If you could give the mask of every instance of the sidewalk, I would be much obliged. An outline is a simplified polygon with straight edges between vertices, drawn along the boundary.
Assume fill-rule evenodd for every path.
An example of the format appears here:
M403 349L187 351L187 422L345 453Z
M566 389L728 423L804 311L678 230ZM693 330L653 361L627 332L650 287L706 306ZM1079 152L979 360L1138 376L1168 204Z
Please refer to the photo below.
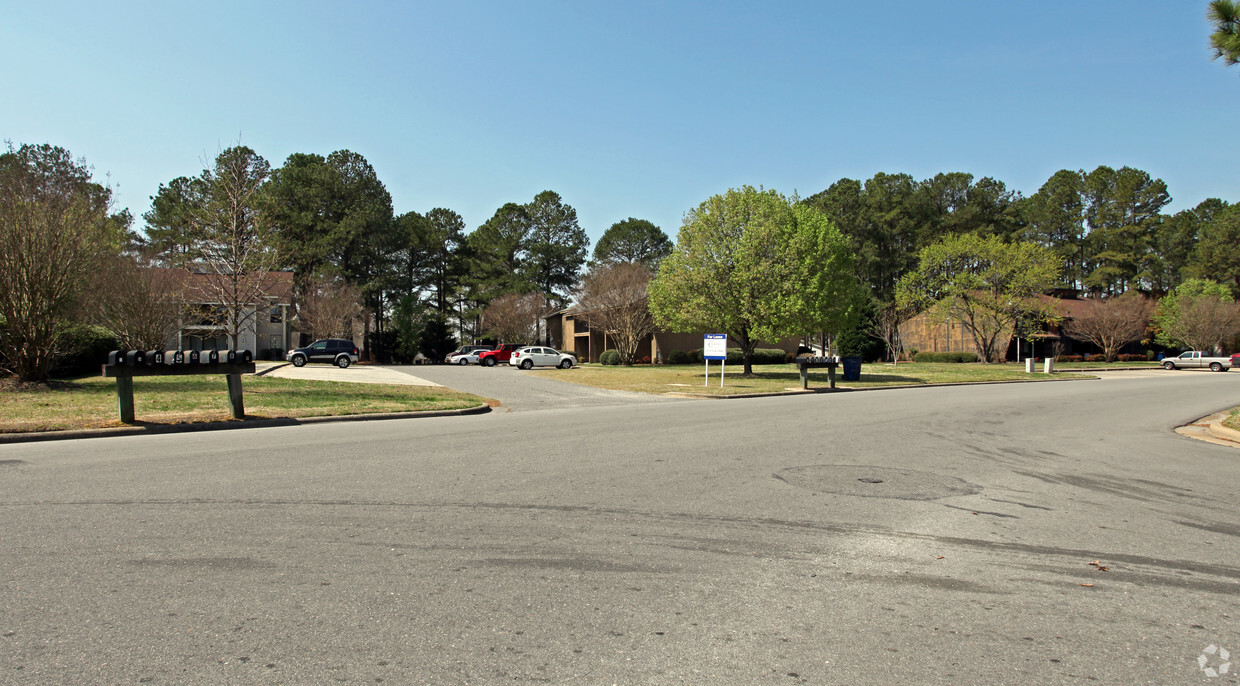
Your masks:
M375 366L354 364L345 369L326 364L308 364L299 368L287 362L258 362L256 366L256 376L271 376L280 378L359 383L407 385L437 387L442 385L402 372Z

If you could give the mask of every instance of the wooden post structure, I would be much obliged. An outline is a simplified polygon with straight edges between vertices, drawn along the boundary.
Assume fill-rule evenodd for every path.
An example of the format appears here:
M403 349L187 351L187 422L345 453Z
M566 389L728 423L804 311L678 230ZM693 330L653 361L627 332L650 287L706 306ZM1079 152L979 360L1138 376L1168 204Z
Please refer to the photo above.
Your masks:
M811 368L824 368L828 369L829 388L833 390L836 388L836 369L839 363L829 358L803 357L797 359L797 364L800 376L801 383L803 390L808 390L808 370Z
M102 375L107 378L115 378L117 382L117 393L120 422L128 424L135 423L133 388L133 378L140 376L172 376L213 374L226 376L231 414L234 419L243 419L245 415L242 393L241 375L247 373L253 374L257 368L253 362L210 364L203 363L138 365L103 364Z

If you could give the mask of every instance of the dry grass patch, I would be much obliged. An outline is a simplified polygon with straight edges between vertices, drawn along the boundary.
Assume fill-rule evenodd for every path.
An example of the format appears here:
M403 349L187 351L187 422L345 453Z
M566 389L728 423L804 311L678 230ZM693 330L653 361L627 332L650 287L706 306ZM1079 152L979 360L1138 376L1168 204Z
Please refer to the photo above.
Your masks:
M296 380L244 375L242 383L247 418L286 418L459 409L485 404L485 399L445 388ZM120 426L115 380L98 377L85 377L43 384L22 386L9 382L0 387L0 432L27 432ZM227 397L227 384L224 375L167 377L139 377L134 379L135 418L139 424L172 424L231 420Z

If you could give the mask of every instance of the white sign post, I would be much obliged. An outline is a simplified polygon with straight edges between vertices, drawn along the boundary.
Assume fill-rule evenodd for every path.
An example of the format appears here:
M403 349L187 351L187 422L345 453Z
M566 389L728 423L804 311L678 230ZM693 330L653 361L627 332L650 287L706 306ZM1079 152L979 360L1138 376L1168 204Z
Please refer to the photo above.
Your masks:
M727 346L727 334L704 334L703 358L705 362L705 372L704 387L708 386L709 376L709 364L712 359L721 361L720 370L720 387L723 387L726 368Z

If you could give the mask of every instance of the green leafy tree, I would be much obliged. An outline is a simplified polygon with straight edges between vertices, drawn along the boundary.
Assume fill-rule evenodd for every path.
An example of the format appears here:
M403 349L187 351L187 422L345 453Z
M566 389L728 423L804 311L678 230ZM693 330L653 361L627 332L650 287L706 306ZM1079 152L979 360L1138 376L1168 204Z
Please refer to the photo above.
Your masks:
M669 238L658 226L647 220L630 218L615 223L605 231L595 246L592 259L595 265L609 265L627 262L632 263L641 263L652 270L657 269L658 263L672 251L672 244Z
M1208 5L1207 16L1208 20L1214 25L1215 29L1210 38L1214 59L1222 59L1228 67L1240 62L1240 3L1235 0L1214 0Z
M1058 260L1048 249L1031 243L1008 244L996 236L983 238L971 233L947 237L921 250L918 255L918 268L901 278L897 291L897 302L900 306L933 313L940 318L958 320L971 335L982 362L999 362L1019 321L1036 318L1048 319L1054 316L1050 309L1032 297L1050 288L1058 279Z
M770 297L785 287L791 279L791 267L779 252L780 240L793 220L786 200L775 191L744 186L710 198L686 214L673 253L663 260L656 278L649 287L651 311L659 325L681 332L721 332L729 335L729 343L742 349L745 375L752 375L752 355L758 339L777 337L779 322L770 306Z
M1192 350L1213 351L1232 341L1240 332L1240 306L1234 300L1227 286L1208 279L1188 279L1163 298L1152 320L1157 331L1156 341L1170 348L1184 346Z
M1199 229L1199 238L1191 254L1189 264L1186 270L1192 277L1200 279L1209 278L1224 284L1229 288L1233 297L1240 296L1240 205L1233 205L1213 214L1210 221L1202 222Z
M1085 216L1090 229L1086 242L1088 257L1084 285L1095 293L1114 295L1130 289L1148 285L1151 275L1144 270L1148 255L1154 248L1154 239L1162 208L1171 201L1165 183L1140 170L1127 167L1116 170L1102 165L1083 177L1086 202Z
M806 199L805 203L823 212L851 242L857 261L857 273L862 282L869 286L872 295L881 301L892 300L897 280L914 264L916 252L932 232L926 225L925 198L918 196L919 185L910 175L880 173L863 183L852 179L841 179L823 192Z
M130 220L128 212L111 213L111 190L94 182L84 161L74 159L66 149L45 145L10 146L0 157L0 325L0 359L20 381L46 381L56 360L67 353L69 324L80 308L91 275L104 257L119 253L125 241Z
M1146 271L1149 275L1149 287L1152 292L1162 294L1169 292L1186 278L1210 276L1208 272L1204 274L1197 270L1195 262L1197 246L1206 226L1212 223L1229 205L1219 199L1211 198L1200 203L1194 208L1180 211L1172 216L1162 216L1155 230L1155 240L1156 250L1151 252L1147 262ZM1210 231L1211 238L1227 233Z
M263 195L263 218L274 230L283 263L294 272L294 284L299 296L314 277L337 274L359 289L367 307L374 316L376 331L382 332L386 309L385 296L393 280L394 256L401 246L400 227L394 220L390 194L364 156L348 150L338 150L327 156L299 153L291 155L282 167L274 171ZM371 323L369 317L364 326L369 333ZM366 335L367 347L371 337Z
M564 202L559 194L548 190L538 194L525 208L529 221L529 230L526 236L526 258L522 266L526 279L537 285L552 307L567 302L569 292L578 279L578 272L585 262L589 240L578 222L576 210Z
M752 354L759 339L771 340L804 332L807 327L838 319L836 313L816 309L837 306L824 294L836 281L830 274L815 281L812 265L816 262L824 273L844 264L848 244L818 210L808 207L796 208L793 202L776 192L745 186L713 197L687 213L672 253L664 259L649 289L650 309L659 325L681 332L727 332L730 344L741 348L745 375L752 375Z
M444 208L434 208L426 214L425 232L420 239L426 257L423 287L431 290L431 301L439 314L444 314L450 309L452 296L458 289L465 272L465 260L461 250L465 239L463 219L454 211Z
M793 222L783 238L781 248L792 263L791 288L786 294L786 300L779 303L778 311L787 313L789 319L783 327L785 331L794 331L804 335L819 335L825 351L836 337L857 325L862 311L870 299L864 287L857 278L855 259L851 244L825 214L805 203L792 206Z
M179 177L166 184L160 184L156 195L151 197L151 209L143 215L148 251L153 259L164 266L180 266L192 260L191 250L195 244L193 209L201 206L206 192L201 180L196 178Z
M420 352L432 361L442 360L449 353L456 349L457 339L453 336L446 316L436 313L427 316L420 341Z
M1079 171L1059 170L1049 178L1036 193L1019 202L1019 211L1025 224L1024 239L1038 244L1052 251L1060 262L1061 285L1071 288L1082 288L1085 276L1085 249L1084 240L1087 233L1085 222L1084 177Z

